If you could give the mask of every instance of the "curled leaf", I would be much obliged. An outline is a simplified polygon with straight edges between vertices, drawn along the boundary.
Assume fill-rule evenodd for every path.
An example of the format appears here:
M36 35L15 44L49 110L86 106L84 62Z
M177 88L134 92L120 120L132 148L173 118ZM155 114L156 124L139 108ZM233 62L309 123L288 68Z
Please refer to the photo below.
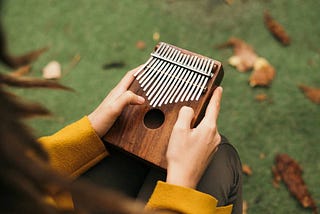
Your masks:
M308 99L317 104L320 104L320 88L315 88L304 85L299 85L300 90L301 90Z
M274 177L274 184L278 184L282 180L286 185L290 193L299 201L302 206L306 208L311 208L317 214L317 208L315 202L311 196L304 181L302 177L303 172L301 166L292 158L286 154L278 154L275 158L275 165L272 169Z
M264 58L259 58L255 61L254 65L254 69L251 75L249 80L250 86L254 87L257 86L269 86L274 78L275 76L275 70L273 66L269 64L269 62Z
M56 61L52 61L48 63L43 69L43 78L48 79L60 79L61 77L61 65Z
M287 33L286 32L283 26L281 25L275 20L273 18L268 12L269 11L265 11L264 16L264 20L265 24L268 29L273 35L276 39L277 39L284 45L289 45L291 40Z
M242 40L234 37L231 37L227 42L219 46L219 48L228 47L233 47L233 52L234 52L233 56L229 58L229 64L236 67L238 71L243 72L250 70L253 66L258 57L253 48L248 44Z

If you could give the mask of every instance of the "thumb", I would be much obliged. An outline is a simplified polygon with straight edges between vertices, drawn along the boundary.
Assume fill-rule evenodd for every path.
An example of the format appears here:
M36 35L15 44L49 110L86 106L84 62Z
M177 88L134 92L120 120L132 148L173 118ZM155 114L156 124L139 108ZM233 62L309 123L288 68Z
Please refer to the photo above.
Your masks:
M179 113L175 126L177 128L190 129L191 122L194 116L194 110L190 107L184 106L180 109Z
M135 94L131 91L126 91L126 92L122 94L116 99L114 104L120 113L122 112L125 107L131 104L134 105L143 104L145 100L144 98Z

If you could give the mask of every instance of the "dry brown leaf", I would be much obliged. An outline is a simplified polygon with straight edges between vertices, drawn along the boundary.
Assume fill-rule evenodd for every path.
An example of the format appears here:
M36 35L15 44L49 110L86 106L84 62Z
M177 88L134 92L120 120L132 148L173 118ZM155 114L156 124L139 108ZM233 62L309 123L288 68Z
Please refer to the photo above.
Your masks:
M265 24L268 29L273 35L276 39L277 39L284 45L289 45L291 40L287 33L286 32L283 26L281 25L275 20L273 18L267 11L265 11L264 16L264 20Z
M136 48L140 50L144 50L146 47L146 45L144 41L140 40L136 42Z
M255 100L259 101L260 102L266 101L267 99L267 95L264 93L260 93L262 94L258 94L255 96Z
M233 2L233 0L225 0L225 2L229 5L231 5Z
M252 170L250 166L246 164L243 164L242 167L242 172L247 175L252 175Z
M233 54L233 56L229 58L229 64L236 67L238 71L243 72L250 70L253 66L258 57L253 48L248 44L242 40L234 37L231 37L226 43L219 46L219 48L228 47L233 47L234 56Z
M266 155L264 153L260 153L259 156L259 158L262 159L260 160L265 159Z
M269 86L274 78L275 76L275 70L273 66L264 58L259 58L255 61L254 65L254 69L252 74L251 75L249 80L250 86L254 87L257 86Z
M272 170L274 177L274 185L278 185L281 180L283 180L287 187L289 191L300 203L303 207L312 209L314 213L317 213L317 208L315 202L311 196L304 181L302 177L303 172L301 166L292 158L286 154L278 154L275 158L275 165Z
M61 77L61 65L56 61L52 61L48 63L43 69L43 78L48 79L60 79Z
M315 88L304 85L299 85L300 90L303 91L304 94L308 99L317 104L320 104L320 88Z
M160 33L158 32L154 32L153 35L153 40L155 41L159 41L160 37Z
M9 74L10 76L17 77L23 76L29 73L31 69L31 66L30 65L26 65L24 66L23 66L14 71Z
M107 69L105 70L109 69L116 68L121 68L125 66L125 62L121 61L111 61L113 62L109 62L103 65L103 69Z

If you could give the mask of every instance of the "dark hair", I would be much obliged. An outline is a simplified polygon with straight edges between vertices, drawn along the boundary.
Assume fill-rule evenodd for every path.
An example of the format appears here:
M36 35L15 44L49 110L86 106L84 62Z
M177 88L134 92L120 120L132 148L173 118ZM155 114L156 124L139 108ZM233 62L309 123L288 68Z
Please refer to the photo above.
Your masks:
M0 155L1 159L0 164L0 195L1 199L0 212L3 213L63 213L74 212L71 210L62 210L55 206L45 201L46 197L51 196L58 191L68 191L77 197L79 204L78 211L82 213L144 213L143 205L127 198L117 193L107 190L103 190L91 184L82 181L76 182L72 182L66 178L60 176L51 169L48 163L48 157L46 153L31 133L28 127L23 123L23 119L38 116L50 115L50 112L39 104L23 101L10 91L8 86L23 87L39 87L71 90L54 81L24 77L15 77L0 73Z

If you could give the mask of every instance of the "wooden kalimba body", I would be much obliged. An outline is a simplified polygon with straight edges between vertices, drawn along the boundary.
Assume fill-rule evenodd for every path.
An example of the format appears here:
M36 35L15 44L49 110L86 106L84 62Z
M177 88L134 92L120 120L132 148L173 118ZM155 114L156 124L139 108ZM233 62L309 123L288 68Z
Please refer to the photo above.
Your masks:
M139 70L135 75L135 79L129 89L135 93L145 98L146 102L141 105L133 105L126 107L109 132L104 136L104 140L108 143L113 145L155 165L165 169L167 167L166 156L166 151L172 129L177 119L179 111L182 106L188 106L194 108L195 116L190 127L194 127L200 122L204 115L206 107L215 88L221 83L223 76L223 69L221 63L204 56L161 42L156 46L154 51L149 59Z

